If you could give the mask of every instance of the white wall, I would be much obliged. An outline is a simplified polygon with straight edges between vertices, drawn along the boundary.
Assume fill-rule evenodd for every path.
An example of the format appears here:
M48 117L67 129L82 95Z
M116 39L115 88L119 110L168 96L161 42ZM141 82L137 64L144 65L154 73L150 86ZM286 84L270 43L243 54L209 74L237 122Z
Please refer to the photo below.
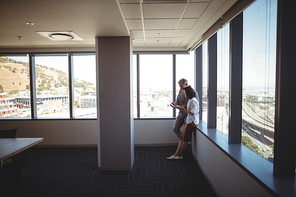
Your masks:
M248 174L233 161L229 157L210 141L202 134L198 131L196 131L193 138L192 149L195 157L204 172L220 196L225 197L251 197L268 197L272 195L266 190Z
M16 120L10 121L0 120L0 130L17 128L17 137L43 137L45 140L38 145L55 146L81 146L85 145L90 146L97 146L97 120L27 120ZM174 144L178 143L178 139L172 130L174 120L134 120L134 144L137 145Z
M39 144L42 145L69 146L81 146L85 145L88 146L92 145L93 146L97 144L97 120L27 120L29 121L22 120L4 121L0 120L0 130L17 128L17 137L43 137L44 141Z
M134 121L135 125L135 132L134 136L135 140L135 145L148 145L167 144L177 144L179 141L178 137L177 137L173 131L173 128L174 120L136 120Z

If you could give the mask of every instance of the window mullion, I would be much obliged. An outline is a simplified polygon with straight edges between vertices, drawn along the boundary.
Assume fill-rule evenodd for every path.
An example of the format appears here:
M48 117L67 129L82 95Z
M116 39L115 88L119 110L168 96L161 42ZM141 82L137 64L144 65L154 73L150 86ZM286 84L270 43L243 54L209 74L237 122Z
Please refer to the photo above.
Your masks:
M29 69L30 75L30 92L31 96L30 100L31 104L31 118L33 119L37 118L37 111L36 94L36 84L35 67L35 55L33 54L29 54L29 65L30 71Z

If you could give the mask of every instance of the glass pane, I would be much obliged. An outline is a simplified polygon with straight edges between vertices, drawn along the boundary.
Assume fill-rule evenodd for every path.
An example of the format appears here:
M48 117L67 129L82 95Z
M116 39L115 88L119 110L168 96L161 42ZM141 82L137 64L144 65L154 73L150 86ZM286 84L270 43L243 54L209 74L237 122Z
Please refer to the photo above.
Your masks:
M274 132L275 98L275 76L276 54L276 28L277 0L259 0L255 2L243 12L243 20L244 24L243 29L243 79L242 122L242 144L268 160L272 162L273 158Z
M190 52L190 54L189 55L181 54L176 55L176 79L177 83L180 79L184 78L187 79L188 83L191 87L195 88L194 75L194 52ZM180 89L178 84L176 84L176 93L175 98L177 97L179 90Z
M68 57L64 55L43 55L41 56L36 56L35 61L36 93L37 117L56 118L69 118L69 91L68 68Z
M206 122L207 122L207 108L208 98L207 94L208 88L208 41L205 41L202 45L202 79L203 77L202 82L202 120Z
M133 117L137 117L137 55L133 55Z
M228 135L228 114L229 92L229 23L222 28L222 29L217 32L217 124L216 128L221 131L225 134Z
M173 101L172 96L172 55L140 55L140 117L173 117L172 107L170 107L170 103Z
M88 55L78 54L73 56L73 67L74 89L74 103L75 117L80 118L97 118L96 95L96 63L95 54Z
M28 56L0 56L0 118L20 118L31 117L30 90L30 83L29 64L29 60Z

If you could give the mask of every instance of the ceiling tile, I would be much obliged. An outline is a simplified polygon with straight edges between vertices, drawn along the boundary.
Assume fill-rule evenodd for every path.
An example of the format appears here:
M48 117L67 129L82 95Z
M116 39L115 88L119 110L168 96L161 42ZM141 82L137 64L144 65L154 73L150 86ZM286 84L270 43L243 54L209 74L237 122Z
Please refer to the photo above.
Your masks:
M158 38L156 37L160 38L167 37L172 37L174 34L175 30L146 30L145 33L146 37L153 37Z
M197 20L198 19L182 19L178 27L178 29L191 29L193 25L194 25Z
M171 38L146 38L146 43L150 43L161 44L168 44L171 40Z
M173 38L170 44L171 45L180 45L183 40L183 38Z
M188 34L189 30L177 30L175 33L174 37L176 38L177 37L183 38L184 37Z
M134 37L145 37L143 35L143 31L141 30L134 30L133 32L132 30Z
M132 30L136 29L141 30L142 28L142 21L140 20L126 20L128 26L130 30Z
M133 43L144 43L144 39L140 37L135 37L135 40L134 38Z
M170 4L164 3L166 4L143 4L143 12L144 18L180 18L183 12L186 5L186 3L179 4Z
M208 5L208 3L190 3L183 17L184 18L199 18L207 7Z
M127 19L131 18L135 19L136 18L141 19L141 15L140 4L121 4L121 7L125 18Z
M146 19L144 22L145 29L175 29L177 26L179 19Z

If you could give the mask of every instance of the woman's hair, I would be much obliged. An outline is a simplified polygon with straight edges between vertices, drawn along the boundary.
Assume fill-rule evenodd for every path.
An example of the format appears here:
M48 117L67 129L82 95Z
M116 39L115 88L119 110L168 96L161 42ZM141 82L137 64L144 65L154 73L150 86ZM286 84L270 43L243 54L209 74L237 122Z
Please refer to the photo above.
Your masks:
M188 86L183 89L186 93L188 99L191 99L196 96L195 92L192 88L191 86Z

